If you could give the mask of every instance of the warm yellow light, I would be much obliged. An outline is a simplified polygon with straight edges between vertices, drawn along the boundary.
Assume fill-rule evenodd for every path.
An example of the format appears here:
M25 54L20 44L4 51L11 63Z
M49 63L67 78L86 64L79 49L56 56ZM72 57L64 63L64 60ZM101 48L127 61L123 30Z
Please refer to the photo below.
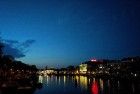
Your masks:
M87 64L81 64L80 67L80 73L86 73L87 71Z

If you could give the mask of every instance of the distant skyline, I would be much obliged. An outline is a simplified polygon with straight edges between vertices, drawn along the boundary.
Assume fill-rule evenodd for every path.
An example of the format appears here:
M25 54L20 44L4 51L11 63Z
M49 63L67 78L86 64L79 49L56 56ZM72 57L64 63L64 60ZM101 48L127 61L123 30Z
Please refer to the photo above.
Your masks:
M65 67L69 65L77 65L84 61L94 58L103 59L101 58L110 59L116 59L129 56L140 56L140 4L140 0L100 0L102 1L96 0L0 0L0 33L1 31L0 37L6 43L5 53L8 54L14 55L17 59L22 61L28 64L34 64L40 67L44 67L47 65L53 67Z

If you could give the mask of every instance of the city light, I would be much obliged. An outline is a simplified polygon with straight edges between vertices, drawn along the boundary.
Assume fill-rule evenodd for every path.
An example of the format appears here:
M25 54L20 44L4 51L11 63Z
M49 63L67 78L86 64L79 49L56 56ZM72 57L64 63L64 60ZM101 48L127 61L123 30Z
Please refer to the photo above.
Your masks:
M91 59L92 62L96 62L98 60L94 59Z

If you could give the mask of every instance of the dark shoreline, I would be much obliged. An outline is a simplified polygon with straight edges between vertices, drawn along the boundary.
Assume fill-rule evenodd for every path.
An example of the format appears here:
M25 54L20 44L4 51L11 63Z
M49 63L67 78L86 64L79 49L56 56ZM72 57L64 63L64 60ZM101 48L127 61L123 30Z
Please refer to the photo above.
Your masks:
M38 78L39 77L35 76L31 78L26 79L28 78L21 79L17 79L7 80L2 80L1 78L0 83L0 94L10 94L8 93L13 94L33 94L34 92L37 88L41 88L42 86L42 84L40 83L38 83Z

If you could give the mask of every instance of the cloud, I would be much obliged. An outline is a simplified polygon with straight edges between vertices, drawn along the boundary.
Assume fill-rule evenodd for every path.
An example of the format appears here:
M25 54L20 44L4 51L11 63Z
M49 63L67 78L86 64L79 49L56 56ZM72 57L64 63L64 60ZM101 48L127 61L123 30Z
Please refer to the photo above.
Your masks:
M31 45L36 41L34 40L27 40L21 44L21 47L26 48L30 47L30 45Z
M4 49L4 54L8 55L12 55L13 57L18 58L25 57L25 53L22 52L24 51L22 51L17 48L12 47L10 44L8 44L4 43L5 48Z
M13 45L20 43L16 40L4 40L4 42L12 46L15 46Z
M26 55L28 48L36 41L34 40L27 40L23 42L20 42L16 40L6 40L1 38L0 40L3 42L4 48L3 50L4 54L9 55L11 55L16 58L21 58L26 56L25 53Z

